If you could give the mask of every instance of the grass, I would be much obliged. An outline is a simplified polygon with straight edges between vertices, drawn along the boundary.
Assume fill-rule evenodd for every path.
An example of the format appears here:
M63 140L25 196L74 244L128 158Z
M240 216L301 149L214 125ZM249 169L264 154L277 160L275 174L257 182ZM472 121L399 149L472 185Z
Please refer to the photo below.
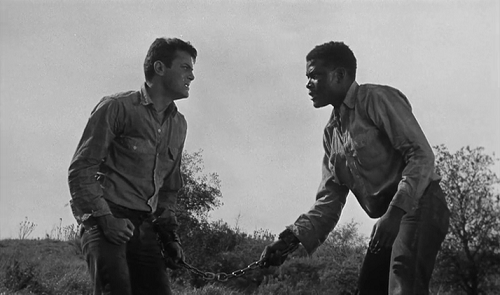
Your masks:
M35 294L54 295L82 295L91 294L91 284L87 270L86 262L80 252L80 247L73 241L63 241L50 239L28 240L7 239L0 241L0 295L14 294L19 295ZM233 295L241 293L226 288L222 285L209 285L199 289L174 285L173 288L174 294L185 295Z
M77 295L89 294L90 284L87 272L86 264L78 250L80 248L71 241L60 241L48 239L42 240L0 240L0 282L0 294L58 294Z
M63 241L51 238L44 239L12 239L0 240L0 295L16 294L21 295L31 294L56 295L82 295L91 294L91 284L85 260L81 253L81 248L76 238ZM252 279L260 269L255 270L244 277L224 283L214 282L195 289L186 281L177 281L172 287L174 294L183 295L234 295L238 294L261 295L276 295L351 294L356 283L358 270L362 257L359 247L349 247L350 251L340 251L338 245L326 243L313 258L300 255L300 251L296 251L297 256L286 261L281 268L271 268L269 273L264 274L264 279L251 288L238 288L237 280ZM465 293L455 288L435 284L431 293L437 295L453 294L457 295ZM252 248L245 252L227 252L225 258L245 257L256 250ZM495 287L490 290L499 290L499 278L491 278L491 282ZM500 294L495 292L490 294Z
M50 239L32 240L0 240L0 295L14 294L23 295L27 294L66 295L83 295L90 294L91 286L85 260L80 252L80 248L75 241L63 241ZM199 288L174 284L172 288L174 294L185 295L222 295L255 294L266 295L270 294L287 295L322 294L315 290L311 290L311 286L296 286L287 281L270 278L270 281L255 289L245 291L228 288L228 284L214 282ZM336 294L330 292L327 294Z

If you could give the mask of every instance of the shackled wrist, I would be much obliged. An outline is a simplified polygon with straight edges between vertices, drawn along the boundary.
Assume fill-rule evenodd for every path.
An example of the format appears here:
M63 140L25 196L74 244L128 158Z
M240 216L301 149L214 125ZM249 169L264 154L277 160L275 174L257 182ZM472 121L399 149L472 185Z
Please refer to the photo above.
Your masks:
M284 242L285 242L287 246L294 244L294 245L300 243L300 240L295 236L291 230L287 228L284 231L279 234L278 238Z
M402 208L392 205L390 205L386 213L388 217L392 218L401 219L406 213Z
M153 226L158 235L164 244L165 245L167 245L174 242L180 244L180 238L176 231L166 228L166 226L161 224L161 223L159 219L155 219L154 221L153 219Z

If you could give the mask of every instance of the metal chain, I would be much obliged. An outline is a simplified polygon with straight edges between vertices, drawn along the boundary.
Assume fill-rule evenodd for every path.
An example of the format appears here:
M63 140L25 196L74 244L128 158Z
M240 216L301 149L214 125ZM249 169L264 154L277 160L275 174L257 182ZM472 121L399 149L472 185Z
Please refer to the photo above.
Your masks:
M217 280L215 281L225 282L231 279L245 275L247 272L255 269L264 266L262 259L258 259L260 260L253 262L246 267L232 272L228 274L224 272L215 273L211 272L204 272L182 260L180 263L180 265L192 273L196 275L201 277L205 280L210 281ZM294 251L299 247L299 243L292 243L286 250L282 252L282 257L286 256ZM157 241L159 244L161 250L161 254L164 260L168 259L166 258L164 251L164 245L158 234L157 237Z
M249 271L262 267L263 263L261 259L260 260L253 262L244 268L234 271L230 273L221 272L217 273L209 272L204 272L193 266L189 264L184 261L181 262L181 265L186 269L192 273L201 277L205 280L214 280L222 282L225 282L231 279L243 276ZM285 256L296 250L298 248L298 244L291 244L282 254L282 256Z
M211 272L204 272L189 264L183 261L182 262L182 266L192 273L198 276L202 277L202 279L209 281L214 280L222 282L226 282L230 279L243 276L247 271L255 269L261 267L261 260L252 263L246 267L232 272L228 274L224 272L215 273Z
M189 264L184 261L181 262L181 265L186 269L192 273L201 277L205 280L210 281L215 281L225 282L231 279L243 276L249 271L262 267L263 263L262 258L257 261L253 262L244 268L234 271L230 273L221 272L217 273L209 272L204 272L193 266ZM299 245L298 243L294 243L289 246L282 254L283 258L297 249Z

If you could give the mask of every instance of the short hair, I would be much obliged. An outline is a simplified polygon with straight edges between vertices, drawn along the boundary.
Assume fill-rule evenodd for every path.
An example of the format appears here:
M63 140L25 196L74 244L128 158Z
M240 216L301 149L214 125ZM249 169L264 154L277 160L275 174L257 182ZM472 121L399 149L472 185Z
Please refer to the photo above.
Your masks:
M197 56L197 51L190 43L177 38L157 38L151 45L146 56L144 63L144 70L146 81L150 81L155 75L154 64L157 61L161 61L168 67L172 66L172 62L176 57L176 51L184 51L191 55L195 61Z
M306 61L309 61L319 59L324 61L326 66L338 67L342 67L346 69L347 73L354 78L356 77L357 62L354 54L348 46L342 42L331 41L317 46L306 55Z

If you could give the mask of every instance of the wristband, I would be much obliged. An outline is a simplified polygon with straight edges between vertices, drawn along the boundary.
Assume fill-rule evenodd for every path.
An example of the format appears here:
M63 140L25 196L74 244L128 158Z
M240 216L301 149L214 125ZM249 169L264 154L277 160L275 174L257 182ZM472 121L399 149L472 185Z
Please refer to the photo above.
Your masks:
M300 240L295 236L291 230L287 228L282 232L279 234L278 238L286 243L287 245L296 244L300 243Z
M152 221L155 230L165 245L175 242L180 244L180 239L176 231L170 230L165 228L161 226L161 224L158 219L156 219Z

